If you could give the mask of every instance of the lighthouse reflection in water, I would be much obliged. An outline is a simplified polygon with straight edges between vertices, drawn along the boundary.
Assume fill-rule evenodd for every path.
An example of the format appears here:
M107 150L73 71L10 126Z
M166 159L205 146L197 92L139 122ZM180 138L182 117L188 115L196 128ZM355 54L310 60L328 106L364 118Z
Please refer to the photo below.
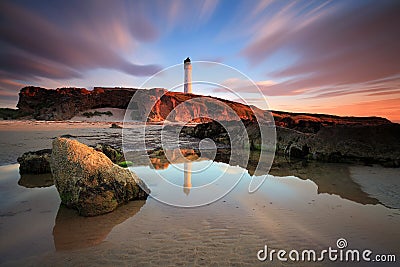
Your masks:
M184 181L183 190L186 195L188 195L192 186L191 178L192 174L192 163L190 162L186 163L184 163Z
M151 197L164 203L176 206L188 207L201 206L212 202L221 198L233 189L242 178L247 178L249 182L252 179L246 170L238 166L231 166L228 164L214 161L206 158L184 155L184 157L175 157L172 154L165 157L152 158L150 166L133 166L129 169L137 174L145 183L150 190Z

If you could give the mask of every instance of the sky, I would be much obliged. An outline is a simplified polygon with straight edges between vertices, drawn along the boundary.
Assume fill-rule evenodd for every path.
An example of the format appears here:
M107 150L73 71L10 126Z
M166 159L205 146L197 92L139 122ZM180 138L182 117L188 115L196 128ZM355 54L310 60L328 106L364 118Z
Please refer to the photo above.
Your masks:
M84 87L90 89L96 86L139 87L148 79L165 68L181 63L188 55L194 61L208 61L217 62L238 70L257 84L264 97L247 95L246 102L260 107L266 97L270 109L298 112L324 113L357 116L381 116L400 123L400 1L395 0L291 1L280 0L252 1L181 0L113 1L2 1L0 3L0 107L15 107L18 100L18 91L25 86L32 85L48 88L71 87ZM241 86L243 77L228 77L221 75L220 84L232 86L235 92L245 96L249 87ZM194 92L237 100L231 95L224 95L217 87L197 91L194 85ZM170 83L161 81L158 87L168 88ZM193 80L197 76L193 68Z

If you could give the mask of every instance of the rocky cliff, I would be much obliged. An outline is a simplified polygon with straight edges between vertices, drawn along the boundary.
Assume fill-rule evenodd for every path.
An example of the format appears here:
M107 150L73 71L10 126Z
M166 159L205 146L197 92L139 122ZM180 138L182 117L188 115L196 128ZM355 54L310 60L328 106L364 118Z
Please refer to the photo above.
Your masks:
M204 117L211 118L215 121L244 120L254 120L256 114L258 118L271 119L271 113L277 126L288 128L307 133L317 133L322 127L338 125L375 125L390 124L389 120L377 117L343 117L320 114L293 113L278 111L263 111L257 108L235 102L217 98L176 92L170 92L161 88L155 88L150 90L130 88L111 88L95 87L92 91L84 88L71 88L49 89L31 86L22 88L19 94L19 101L17 105L20 114L30 114L26 117L41 120L67 120L83 111L96 108L119 108L126 109L133 95L137 93L129 108L132 120L145 120L157 122L167 119L171 121L188 121L192 119L196 122L206 122L211 120Z
M258 108L223 99L192 94L187 94L176 92L169 92L161 87L148 90L132 88L111 88L95 87L92 91L84 88L69 88L51 89L29 86L21 89L17 106L20 114L30 114L26 117L41 120L68 120L83 111L96 108L116 108L127 109L132 96L137 93L129 108L132 120L143 120L158 122L167 119L171 121L187 121L191 119L196 122L206 122L211 120L204 117L211 118L215 121L244 120L254 120L255 116L268 120L273 116L276 125L306 133L316 133L323 127L339 125L376 125L391 124L388 119L376 117L344 117L320 114L294 113L278 111L263 111Z
M71 118L80 112L90 109L105 107L126 108L131 98L137 89L131 88L104 88L96 87L91 91L84 88L71 88L49 89L31 86L22 88L19 94L19 100L17 106L20 112L25 114L29 114L32 118L40 120L66 120Z
M272 120L272 116L266 114L263 110L239 103L213 97L192 94L188 94L177 92L160 91L160 89L153 89L149 90L139 90L128 108L128 113L130 111L132 120L137 120L154 122L158 122L166 120L176 122L198 122L223 121L256 120L256 114L258 119Z
M332 126L346 125L349 126L374 126L388 124L392 124L388 119L379 117L350 117L340 116L321 114L297 113L286 112L278 111L270 111L273 115L276 126L293 129L305 133L316 133L322 128Z
M252 120L256 117L253 113L257 112L260 117L264 116L264 111L242 104L226 100L210 97L205 97L193 94L186 94L175 92L168 92L166 89L156 88L148 90L144 89L126 88L104 88L96 87L91 91L84 88L74 88L46 89L38 87L23 87L19 94L19 101L17 105L20 113L29 114L29 117L40 120L66 120L71 118L81 112L89 109L109 107L126 109L133 95L137 93L137 95L129 108L132 120L145 120L153 122L163 121L167 119L171 121L187 121L193 119L198 122L210 121L206 117L211 117L215 120L237 120L241 119Z

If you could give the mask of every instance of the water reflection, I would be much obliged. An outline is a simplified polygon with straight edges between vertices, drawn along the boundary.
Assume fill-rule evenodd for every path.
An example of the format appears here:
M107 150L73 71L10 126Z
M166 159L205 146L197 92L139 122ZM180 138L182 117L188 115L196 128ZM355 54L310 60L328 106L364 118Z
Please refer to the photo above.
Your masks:
M246 169L251 176L269 174L279 177L288 176L294 176L306 180L308 179L314 182L318 187L318 194L325 193L337 195L343 198L362 204L376 204L380 203L379 200L364 192L359 184L353 181L350 171L351 164L326 163L311 161L310 162L298 160L297 161L289 160L281 156L275 156L274 161L270 169L263 169L263 165L259 164L261 168L256 169L259 163L260 152L255 151L251 151L247 166L240 166ZM218 154L216 160L225 163L229 161L229 152L222 150Z
M270 174L276 176L295 176L304 180L308 179L314 182L318 187L318 194L327 193L337 195L343 198L362 204L380 204L379 200L364 192L359 184L353 181L350 171L351 165L347 164L308 162L307 163L300 161L294 162L290 162L278 157L275 161L275 163L271 169Z
M53 185L54 183L51 173L47 173L45 174L21 174L20 178L18 182L18 185L28 188L33 188L48 187Z
M190 162L186 163L184 163L184 181L183 190L186 195L189 195L191 187L192 187L191 179L192 175L192 163Z
M338 195L343 198L363 204L379 204L379 200L371 196L362 190L361 186L353 180L350 171L351 165L343 164L313 162L295 161L288 161L283 157L275 156L274 163L270 169L260 164L255 174L259 161L259 152L253 150L249 155L247 166L238 162L229 162L231 157L232 152L228 149L218 149L214 159L215 162L229 163L234 166L238 165L247 171L250 176L269 174L280 177L285 176L295 176L305 180L309 179L318 185L318 193L325 193ZM135 161L138 166L148 165L148 156L150 159L151 167L157 170L166 170L172 164L183 164L183 192L188 196L192 187L192 161L201 161L208 160L207 153L202 153L198 150L192 149L176 149L167 151L159 150L152 151L148 155L136 156L137 159L143 158L144 159ZM24 174L20 176L18 184L27 188L48 187L53 185L53 179L51 174L41 174L37 175L31 174Z
M141 207L145 204L145 200L141 201L132 201L107 214L93 217L83 217L78 215L76 211L60 205L55 221L55 225L53 229L54 243L56 250L66 250L77 249L94 246L102 242L114 227L119 224L132 217L140 211Z
M232 152L227 149L218 149L213 162L229 163L232 166L238 166L247 172L249 176L270 174L278 177L291 176L295 176L304 180L308 179L314 182L318 187L318 194L325 193L337 195L343 198L362 204L379 204L379 200L364 192L359 184L353 181L351 176L350 169L351 165L347 164L342 164L298 161L289 161L283 157L275 156L274 162L270 170L266 165L264 170L261 163L256 171L258 165L260 153L256 151L251 151L247 165L240 162L230 162ZM197 177L193 180L193 162L198 165L196 162L207 161L211 161L203 157L200 151L191 149L182 149L180 150L172 150L165 153L161 150L153 151L149 155L151 167L157 170L163 170L167 172L173 172L169 168L171 163L177 166L183 165L184 171L180 178L181 180L183 175L183 191L188 196L193 188L193 181L196 185L202 182L197 179L208 179L204 175ZM146 165L144 161L136 164L140 166ZM175 179L174 183L179 184ZM180 174L175 173L175 176Z
M199 151L194 149L170 149L168 150L158 150L150 151L148 155L150 159L151 165L154 169L159 170L167 169L170 164L175 164L186 163L199 160L203 160L206 158L200 158L201 155ZM140 163L137 165L147 165L142 163Z

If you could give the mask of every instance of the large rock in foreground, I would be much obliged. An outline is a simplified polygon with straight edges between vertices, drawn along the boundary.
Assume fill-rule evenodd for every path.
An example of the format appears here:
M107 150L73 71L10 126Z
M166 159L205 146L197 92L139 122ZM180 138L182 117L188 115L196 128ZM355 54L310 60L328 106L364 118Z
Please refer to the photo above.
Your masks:
M74 140L63 138L58 138L53 141L52 154L50 164L54 182L59 193L62 203L68 207L77 209L80 215L87 216L94 216L107 213L115 210L118 206L131 200L140 199L146 199L149 191L144 183L133 173L116 165L108 158L104 154Z

